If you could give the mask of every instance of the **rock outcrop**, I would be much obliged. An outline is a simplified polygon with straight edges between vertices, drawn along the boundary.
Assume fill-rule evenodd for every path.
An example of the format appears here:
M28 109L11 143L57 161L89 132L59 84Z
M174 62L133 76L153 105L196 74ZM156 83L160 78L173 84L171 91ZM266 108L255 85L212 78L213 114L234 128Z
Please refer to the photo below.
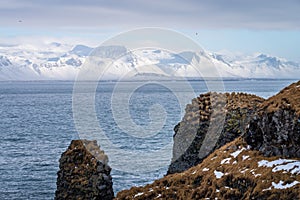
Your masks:
M256 114L251 120L244 137L247 143L250 144L253 149L261 151L266 156L281 156L290 158L291 157L296 157L300 158L300 81L285 88L276 95L266 100L260 107L260 108Z
M192 144L182 156L171 164L170 168L174 172L188 169L179 173L170 174L143 187L133 187L118 193L116 199L300 199L300 156L299 152L300 146L300 117L300 81L284 89L276 95L266 100L252 95L238 94L225 94L226 100L225 110L219 109L217 105L223 106L218 99L222 96L214 97L210 94L201 95L200 98L194 99L191 104L187 106L186 113L181 123L175 127L176 137L179 133L182 139L190 140ZM204 157L199 157L202 148L208 144L203 142L212 133L207 126L213 125L213 131L221 130L218 140L211 146L216 150ZM224 125L208 124L208 121L217 121L221 111L226 113ZM175 141L174 146L179 145L180 140ZM196 131L196 137L189 137ZM219 102L213 106L213 101Z
M192 100L192 103L187 105L185 110L186 112L181 122L175 126L174 131L175 131L174 138L173 155L172 162L169 167L168 174L170 174L184 171L198 164L208 155L218 148L233 140L241 135L245 132L246 127L257 108L264 100L258 96L241 93L222 94L214 93L205 93Z
M60 169L57 174L58 175L57 182L57 189L55 195L55 200L74 199L94 199L109 200L113 199L114 195L112 187L112 178L110 174L111 169L108 165L108 159L102 150L101 151L96 141L78 140L73 140L68 148L62 155L59 161L59 167Z

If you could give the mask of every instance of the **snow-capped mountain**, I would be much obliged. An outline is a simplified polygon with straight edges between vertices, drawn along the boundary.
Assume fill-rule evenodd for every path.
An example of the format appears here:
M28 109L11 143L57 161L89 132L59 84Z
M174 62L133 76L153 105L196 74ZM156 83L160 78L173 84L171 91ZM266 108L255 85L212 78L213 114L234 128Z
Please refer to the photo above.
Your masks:
M225 55L215 54L211 54L213 58L215 58L214 62L218 65L218 63L225 63L228 67L228 71L232 69L232 73L236 74L242 77L249 78L298 78L300 74L300 64L295 62L285 60L285 59L275 57L263 54L256 54L248 56L229 57Z
M54 42L45 44L37 46L31 45L0 46L0 80L74 80L79 72L85 65L84 63L92 57L90 56L96 56L99 62L109 59L114 61L104 73L104 77L111 79L115 79L125 75L136 76L154 75L159 76L192 77L214 76L229 77L254 78L298 78L300 75L300 64L295 62L263 54L257 54L245 56L206 52L196 52L186 51L177 53L173 53L156 49L146 49L131 51L122 46L110 46L94 48L83 45L72 45Z

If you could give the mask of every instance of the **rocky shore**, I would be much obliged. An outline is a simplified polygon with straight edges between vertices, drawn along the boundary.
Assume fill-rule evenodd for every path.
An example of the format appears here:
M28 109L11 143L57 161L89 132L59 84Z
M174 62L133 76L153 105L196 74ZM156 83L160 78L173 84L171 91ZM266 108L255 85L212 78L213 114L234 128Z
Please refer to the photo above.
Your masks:
M202 94L186 106L186 112L181 122L176 125L174 137L173 158L166 176L142 187L133 187L128 190L123 190L116 195L115 199L300 199L300 80L282 90L276 95L266 100L255 95L240 93L223 94L213 93ZM110 169L105 161L100 163L108 169L99 172L93 168L80 168L87 171L79 176L86 180L90 180L91 174L97 174L97 184L87 184L73 177L73 170L78 158L74 154L74 143L62 156L58 176L56 199L62 199L71 196L74 191L77 195L75 187L79 188L83 195L87 195L91 191L98 195L104 195L102 199L113 199L111 178L109 175ZM86 152L86 157L80 163L86 165L92 157ZM81 199L94 199L87 196L75 196ZM107 159L102 152L102 161ZM75 180L80 186L73 184ZM109 178L104 179L103 173ZM99 191L99 186L103 189Z

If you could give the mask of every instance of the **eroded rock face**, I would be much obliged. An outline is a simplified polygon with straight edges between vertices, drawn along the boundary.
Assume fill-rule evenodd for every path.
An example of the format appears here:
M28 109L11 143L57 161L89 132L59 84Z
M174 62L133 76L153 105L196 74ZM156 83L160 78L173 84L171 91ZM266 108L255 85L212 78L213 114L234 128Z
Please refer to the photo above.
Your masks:
M73 140L68 148L62 155L59 161L59 168L57 182L57 189L55 195L55 200L72 199L94 199L109 200L114 198L114 195L112 185L112 178L110 174L111 168L107 165L108 159L104 153L98 146L96 141L78 140Z
M175 133L174 137L173 158L168 170L168 174L170 174L184 171L198 164L208 155L216 149L235 139L244 133L247 125L260 104L265 100L255 95L240 93L223 94L213 93L205 93L192 100L192 103L186 106L186 112L183 119L174 129Z
M275 156L292 157L296 157L300 158L300 81L295 83L284 89L276 95L266 100L261 106L255 117L251 120L248 128L244 137L247 143L250 144L253 149L261 151L265 156Z

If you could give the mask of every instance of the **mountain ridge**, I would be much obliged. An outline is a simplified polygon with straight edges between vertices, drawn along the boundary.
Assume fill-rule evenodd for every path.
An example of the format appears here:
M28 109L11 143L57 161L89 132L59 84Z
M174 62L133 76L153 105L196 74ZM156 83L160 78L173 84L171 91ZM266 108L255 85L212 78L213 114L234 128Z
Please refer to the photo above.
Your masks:
M299 63L261 53L249 56L229 56L223 53L205 52L206 51L198 52L186 51L175 53L166 52L158 49L145 49L134 51L129 51L126 47L120 46L107 46L94 48L82 44L72 45L57 43L52 43L39 47L31 45L7 46L0 47L0 80L75 80L78 73L91 53L101 58L117 58L113 65L109 70L109 77L113 77L117 79L133 70L140 69L140 66L144 67L153 66L146 72L152 74L157 74L161 76L163 72L175 77L200 77L204 75L199 75L199 71L208 76L235 78L296 78L300 76L300 65ZM201 63L209 62L214 65L218 72L217 74L207 66ZM193 62L201 62L198 68L193 67ZM137 73L145 74L145 71L138 71Z

